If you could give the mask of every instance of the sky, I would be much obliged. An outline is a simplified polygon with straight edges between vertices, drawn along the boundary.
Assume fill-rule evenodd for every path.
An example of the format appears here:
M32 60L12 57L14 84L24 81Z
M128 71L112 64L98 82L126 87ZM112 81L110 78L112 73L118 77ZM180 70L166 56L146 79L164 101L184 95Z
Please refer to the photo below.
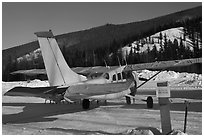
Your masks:
M132 22L140 21L168 14L202 5L201 2L141 2L104 2L102 3L98 2L94 3L86 2L82 3L82 2L73 3L69 2L54 2L56 3L47 2L43 3L39 2L2 2L2 49L5 49L23 44L33 41L37 39L33 32L41 31L45 31L51 29L55 35L88 29L99 26L104 25L108 23L115 24L120 24Z

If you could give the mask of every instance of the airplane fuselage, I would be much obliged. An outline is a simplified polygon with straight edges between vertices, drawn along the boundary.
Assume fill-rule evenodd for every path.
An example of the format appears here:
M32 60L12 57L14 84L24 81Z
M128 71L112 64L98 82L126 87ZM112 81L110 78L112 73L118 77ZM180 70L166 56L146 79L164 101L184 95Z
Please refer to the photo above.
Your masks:
M65 98L69 98L71 100L87 99L100 100L108 100L113 99L120 98L131 92L130 89L130 88L134 86L134 77L133 75L123 71L125 67L126 66L121 66L116 69L103 73L103 75L97 78L89 80L84 81L71 86L68 88L64 96Z

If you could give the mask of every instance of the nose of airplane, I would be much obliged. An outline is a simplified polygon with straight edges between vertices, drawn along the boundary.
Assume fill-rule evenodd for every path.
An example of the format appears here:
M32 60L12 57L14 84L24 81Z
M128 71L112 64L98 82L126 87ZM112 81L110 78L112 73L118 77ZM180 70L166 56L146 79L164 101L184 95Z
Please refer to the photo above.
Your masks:
M134 79L138 84L139 80L138 75L136 71L132 71L132 74Z

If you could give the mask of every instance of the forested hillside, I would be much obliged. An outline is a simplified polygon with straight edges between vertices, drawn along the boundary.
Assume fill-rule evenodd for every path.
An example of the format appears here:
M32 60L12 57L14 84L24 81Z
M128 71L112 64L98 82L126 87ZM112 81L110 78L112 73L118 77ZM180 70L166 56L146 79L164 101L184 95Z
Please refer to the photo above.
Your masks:
M120 62L124 64L125 60L129 63L127 64L148 62L164 60L180 59L202 57L202 46L198 46L202 44L202 7L197 7L195 8L160 17L144 21L125 24L120 24L116 25L112 24L108 24L101 26L82 31L59 35L56 38L59 44L63 54L66 60L71 67L82 66L88 66L105 65L104 60L110 65L118 65L118 57ZM11 50L4 51L3 52L3 80L7 80L10 72L21 69L44 68L44 66L40 50L34 50L38 48L38 43L34 42L33 43L24 44L27 46L33 47L34 52L30 52L30 50L23 50L24 45L19 46L22 48L21 52L19 53L17 48ZM154 41L151 40L151 36L161 31L178 27L183 27L184 34L172 41L168 39L168 37L161 33L162 34L158 37L158 41L160 48L158 49L154 45L152 49L148 48L143 52L138 52L140 46L145 46L146 43L154 44ZM138 43L137 46L131 48L131 52L124 57L122 53L122 48L129 45L130 47L133 43ZM189 49L189 46L184 46L187 37L191 40L192 50ZM28 54L23 56L23 53L28 53ZM143 40L149 38L149 40Z

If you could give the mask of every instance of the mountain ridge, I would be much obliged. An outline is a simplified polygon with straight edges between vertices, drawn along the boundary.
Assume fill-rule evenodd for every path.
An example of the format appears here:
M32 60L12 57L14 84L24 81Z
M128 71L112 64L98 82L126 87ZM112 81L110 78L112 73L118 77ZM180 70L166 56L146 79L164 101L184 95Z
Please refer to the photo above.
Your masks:
M137 22L133 22L124 24L108 24L88 29L75 32L67 33L55 36L59 45L61 49L65 48L71 50L69 51L76 50L93 50L99 47L105 48L103 47L111 46L114 42L119 43L120 46L124 46L129 43L131 43L138 39L149 36L157 32L167 29L184 25L185 20L190 20L196 18L202 18L202 6L194 8L165 15L151 19ZM19 46L4 50L2 50L2 73L9 68L9 64L11 64L13 60L24 55L29 53L39 48L39 45L37 41L34 41L29 43L23 44Z

